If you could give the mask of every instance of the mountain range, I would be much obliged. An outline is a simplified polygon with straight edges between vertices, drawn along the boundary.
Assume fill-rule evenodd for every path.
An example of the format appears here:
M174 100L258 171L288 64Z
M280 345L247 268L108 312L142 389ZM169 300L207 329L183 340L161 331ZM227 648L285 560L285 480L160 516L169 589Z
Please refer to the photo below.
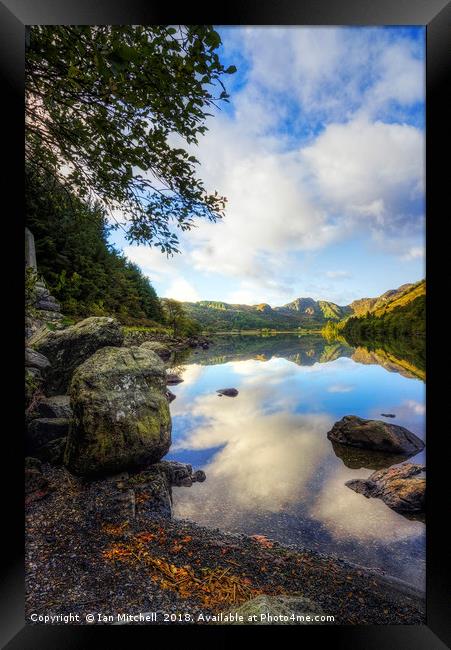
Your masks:
M342 321L352 316L363 316L369 313L373 313L377 316L396 307L405 305L419 296L425 294L425 280L414 283L405 284L395 289L389 290L380 296L372 298L364 298L354 301L348 305L342 306L330 301L322 300L317 301L308 297L300 297L285 305L273 307L265 303L253 305L239 304L231 304L220 301L210 301L188 302L183 303L185 309L189 316L198 321L205 330L220 331L262 329L291 330L299 328L315 330L320 328L330 321L334 322Z

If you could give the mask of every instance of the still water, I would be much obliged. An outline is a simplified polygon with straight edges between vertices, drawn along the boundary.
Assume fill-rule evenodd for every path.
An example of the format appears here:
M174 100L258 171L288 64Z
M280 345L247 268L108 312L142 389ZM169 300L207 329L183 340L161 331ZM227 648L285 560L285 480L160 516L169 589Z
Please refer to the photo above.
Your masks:
M400 578L424 589L425 553L425 527L423 521L411 520L391 510L380 499L368 499L345 486L348 479L368 477L374 469L393 464L393 460L380 455L349 450L346 454L334 448L326 435L334 423L345 415L384 420L404 426L424 440L425 424L425 388L419 368L383 351L372 352L319 338L286 336L265 337L231 337L221 339L207 351L190 353L179 366L184 382L171 388L178 398L170 404L173 421L173 444L167 458L187 462L206 472L207 480L191 487L174 489L174 517L192 520L200 524L228 531L263 535L281 542L333 554L357 564ZM228 387L238 388L240 394L234 398L217 396L215 390ZM425 462L424 450L408 462ZM394 413L397 418L387 420L380 413Z

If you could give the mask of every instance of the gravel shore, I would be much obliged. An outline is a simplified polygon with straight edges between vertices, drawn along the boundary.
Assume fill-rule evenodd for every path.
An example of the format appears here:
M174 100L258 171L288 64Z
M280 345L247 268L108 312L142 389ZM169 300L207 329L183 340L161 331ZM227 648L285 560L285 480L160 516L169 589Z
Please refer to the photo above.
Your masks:
M419 595L393 580L351 565L334 557L287 547L263 537L231 534L199 526L191 522L149 514L148 504L140 503L139 494L133 505L133 516L128 516L127 503L122 511L111 511L111 482L104 480L86 482L73 476L63 468L42 465L43 477L49 484L28 496L26 508L26 617L28 622L40 622L39 616L74 615L75 623L87 624L87 614L94 614L93 624L110 624L120 614L156 613L152 624L204 624L207 615L229 612L242 603L261 594L275 595L298 594L316 603L324 613L335 617L334 624L420 624L425 622L424 602Z

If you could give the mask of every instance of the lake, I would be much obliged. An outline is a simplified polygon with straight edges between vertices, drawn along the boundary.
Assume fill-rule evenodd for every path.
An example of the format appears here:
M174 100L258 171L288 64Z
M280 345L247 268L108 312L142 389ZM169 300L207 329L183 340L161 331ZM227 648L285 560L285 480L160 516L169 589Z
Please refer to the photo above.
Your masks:
M284 543L335 555L351 562L404 580L422 589L425 585L425 526L422 521L409 519L391 510L380 499L367 499L344 485L351 478L366 478L376 469L393 464L386 456L350 449L346 453L334 447L326 435L336 421L347 415L383 420L406 427L424 440L425 428L425 386L421 369L390 352L351 347L343 342L328 342L321 337L277 335L273 336L241 336L220 338L206 351L192 351L176 363L185 382L170 388L177 396L170 406L173 420L173 444L166 458L191 463L195 469L204 469L208 479L189 488L174 488L174 516L226 531L263 535ZM240 391L236 398L216 395L216 389L235 387ZM424 450L408 462L425 462ZM394 419L383 418L382 413L396 414Z

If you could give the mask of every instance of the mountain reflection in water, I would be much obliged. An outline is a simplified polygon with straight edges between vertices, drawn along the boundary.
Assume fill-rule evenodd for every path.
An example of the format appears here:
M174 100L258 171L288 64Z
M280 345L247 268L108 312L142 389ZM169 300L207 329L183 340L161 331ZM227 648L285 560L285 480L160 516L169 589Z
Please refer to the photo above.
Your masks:
M340 342L329 343L320 337L273 336L269 337L232 337L221 339L206 351L189 353L182 361L183 383L172 388L178 398L170 405L173 421L173 444L167 457L190 463L206 472L207 482L174 490L174 515L212 527L250 534L262 534L279 541L338 555L360 565L372 567L421 587L424 583L424 524L393 512L379 499L368 499L346 487L345 482L352 478L367 478L375 469L402 462L404 458L386 456L333 445L325 436L335 421L348 414L380 420L383 412L396 414L396 418L388 421L404 426L424 439L424 383L402 365L396 373L392 353L389 368L378 364L376 352L371 352L367 366L364 353ZM234 387L240 391L236 398L217 397L216 389ZM409 461L425 462L423 451Z

